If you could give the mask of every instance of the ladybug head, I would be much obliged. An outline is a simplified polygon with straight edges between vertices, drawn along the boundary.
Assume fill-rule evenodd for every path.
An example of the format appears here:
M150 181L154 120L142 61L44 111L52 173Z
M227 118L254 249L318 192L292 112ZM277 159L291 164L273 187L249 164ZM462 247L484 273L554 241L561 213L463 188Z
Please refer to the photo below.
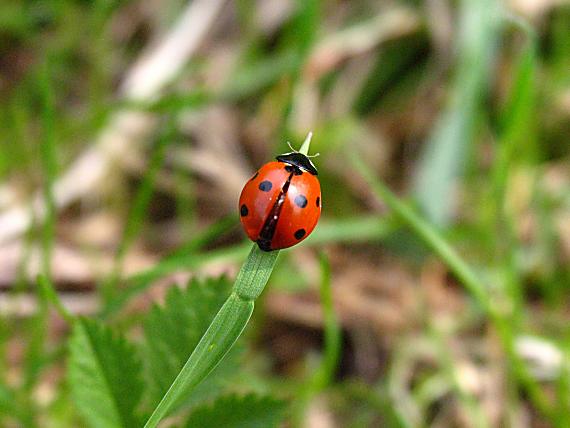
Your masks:
M317 169L309 158L309 157L299 152L292 152L277 156L276 159L277 161L289 164L304 171L308 172L313 175L318 175Z

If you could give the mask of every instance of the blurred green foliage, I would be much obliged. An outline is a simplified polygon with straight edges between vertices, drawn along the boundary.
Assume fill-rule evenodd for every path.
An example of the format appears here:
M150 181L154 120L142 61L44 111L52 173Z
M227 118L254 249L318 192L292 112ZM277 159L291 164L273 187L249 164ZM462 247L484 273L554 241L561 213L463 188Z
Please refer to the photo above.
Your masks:
M149 1L15 0L0 3L0 203L2 211L42 194L46 211L17 242L21 249L12 284L3 283L0 331L0 426L139 426L170 385L229 291L227 279L192 280L185 290L172 286L161 305L141 309L135 304L164 277L182 272L203 273L208 266L234 266L245 258L250 245L237 230L238 219L221 176L208 175L179 154L210 154L222 167L245 175L313 129L324 207L322 222L308 240L282 256L270 286L285 294L316 289L312 265L320 267L322 308L325 315L323 348L289 372L276 370L263 340L267 317L262 303L241 345L199 389L176 407L173 426L277 426L283 419L299 425L323 398L339 426L470 426L516 426L526 416L530 426L570 427L569 338L569 224L570 8L545 1L541 11L524 0L507 5L495 0L369 2L364 0L229 1L200 50L161 93L146 103L121 98L121 80L143 52L171 30L187 4L177 0L157 4ZM412 296L423 315L413 325L374 344L382 351L376 376L367 377L358 371L358 329L332 305L331 286L354 266L365 266L379 279L385 262L404 267L417 283ZM132 159L117 159L92 197L61 209L56 195L58 178L86 151L120 111L142 112L157 123L144 142L132 142ZM96 267L89 285L59 283L55 254L61 241L74 247ZM116 240L106 245L86 244L65 228L103 211L122 225ZM425 282L436 257L445 268L444 285L466 302L453 317L432 310ZM63 295L69 291L96 301L97 311L83 320L66 310ZM222 130L231 122L237 125L225 158L210 138L204 148L204 132ZM126 258L142 248L157 261L133 273L125 268ZM227 113L211 131L194 125L215 107ZM34 296L33 314L11 310L10 301ZM537 359L525 358L519 344L534 337ZM36 247L40 248L39 281L29 274ZM498 391L487 392L482 372L496 381ZM319 266L313 257L313 248L327 248ZM98 268L101 254L111 259L111 268ZM465 368L468 359L479 372L475 375ZM492 412L493 398L501 405Z

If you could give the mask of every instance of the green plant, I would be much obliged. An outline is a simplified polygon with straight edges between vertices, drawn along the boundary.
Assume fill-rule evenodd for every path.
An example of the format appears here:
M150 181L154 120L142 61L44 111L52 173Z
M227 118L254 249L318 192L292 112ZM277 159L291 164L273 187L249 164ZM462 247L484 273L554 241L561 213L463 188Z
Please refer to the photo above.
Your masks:
M237 277L231 293L196 346L186 363L146 423L144 427L154 428L180 398L183 393L187 393L208 375L220 362L231 348L243 331L253 312L255 301L262 292L270 276L277 258L279 251L264 252L255 243ZM310 147L311 134L309 134L298 152L307 155Z
M570 426L570 332L569 326L570 228L569 122L570 8L560 2L482 0L373 2L214 0L37 1L11 0L0 6L0 426L124 428L158 425L162 427L276 427L283 423L296 427L322 415L338 426L365 427L472 426ZM263 254L240 234L234 203L241 183L258 163L286 149L285 140L298 138L309 129L315 129L314 149L323 153L318 174L326 204L318 228L294 251ZM157 48L177 45L157 62ZM271 291L259 294L271 273ZM136 74L140 90L130 87ZM244 261L238 280L232 278Z
M269 278L278 255L278 251L270 252L263 252L254 244L251 251L238 276L230 295L218 312L181 370L146 423L144 427L156 427L162 418L166 416L173 405L186 393L199 384L220 362L230 349L241 334L253 312L255 301L263 290Z
M182 408L191 409L186 425L194 427L200 420L223 421L229 417L227 404L232 403L231 415L242 415L234 419L234 424L244 423L251 417L250 412L261 407L266 410L256 413L252 421L259 420L259 426L275 426L284 416L285 402L269 395L251 394L243 396L231 392L225 393L225 384L234 376L241 359L239 347L226 355L245 326L253 308L253 302L230 290L230 284L226 278L192 281L184 288L172 287L168 292L163 306L156 305L146 316L143 343L134 343L123 334L96 320L68 318L74 328L69 344L70 354L68 376L72 398L85 421L92 427L127 427L142 426L147 417L147 426L154 426L164 416ZM247 281L262 289L269 276L277 255L253 250L238 280L242 284ZM147 410L155 408L150 418Z

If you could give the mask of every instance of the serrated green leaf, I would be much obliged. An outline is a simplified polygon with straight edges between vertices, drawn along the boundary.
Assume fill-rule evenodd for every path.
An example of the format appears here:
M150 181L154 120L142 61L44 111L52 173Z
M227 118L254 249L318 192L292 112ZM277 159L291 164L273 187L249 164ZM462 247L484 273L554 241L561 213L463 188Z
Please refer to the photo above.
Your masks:
M251 394L242 397L235 395L224 396L217 399L214 403L197 408L190 416L185 427L188 428L208 428L213 427L236 428L266 428L277 427L282 421L285 415L286 405L284 401L267 396L262 397Z
M129 428L142 425L136 414L136 409L142 396L143 386L140 376L142 372L142 365L136 354L135 348L124 337L111 331L108 327L91 320L83 319L75 323L69 345L70 351L68 378L71 389L71 393L78 410L90 427L112 428L114 427Z
M146 343L146 360L150 378L149 399L151 406L155 406L162 398L184 365L204 333L229 294L231 285L225 276L218 279L194 280L184 289L173 287L168 292L163 306L154 305L144 324ZM235 350L228 355L220 366L201 384L176 405L189 405L219 393L222 385L227 377L237 367L237 358L239 351Z

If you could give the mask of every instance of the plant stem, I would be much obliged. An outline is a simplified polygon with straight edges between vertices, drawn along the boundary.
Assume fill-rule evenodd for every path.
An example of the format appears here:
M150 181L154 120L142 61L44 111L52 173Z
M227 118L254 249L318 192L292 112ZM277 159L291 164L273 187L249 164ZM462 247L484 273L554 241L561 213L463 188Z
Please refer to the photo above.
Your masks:
M381 181L376 179L366 164L362 161L360 157L351 151L350 156L351 160L357 171L361 174L371 187L373 191L380 199L384 201L393 212L406 224L448 265L451 270L471 293L484 310L494 318L496 315L496 309L491 305L484 285L469 266L440 235L434 228L416 214L404 203L397 198Z
M168 413L172 407L181 397L199 384L221 361L242 333L254 310L254 301L262 292L270 276L279 252L278 251L266 252L261 250L254 244L235 281L232 292L219 311L178 375L146 423L144 428L154 428Z
M376 195L406 224L419 236L422 240L449 268L457 278L473 296L495 327L513 370L520 383L524 388L539 411L554 421L553 409L546 396L531 376L527 368L516 352L515 345L515 338L509 318L498 309L497 305L492 304L490 296L487 291L484 283L471 267L467 264L435 228L423 219L408 206L397 198L381 181L377 179L369 168L355 152L348 152L349 156L355 168L369 184Z
M321 273L320 296L323 314L324 328L324 352L318 367L315 368L305 383L297 394L298 398L294 404L292 427L303 427L304 423L306 410L312 398L316 396L332 383L335 375L342 350L342 334L341 327L333 305L333 300L331 284L331 275L330 264L327 256L321 252L320 257Z

